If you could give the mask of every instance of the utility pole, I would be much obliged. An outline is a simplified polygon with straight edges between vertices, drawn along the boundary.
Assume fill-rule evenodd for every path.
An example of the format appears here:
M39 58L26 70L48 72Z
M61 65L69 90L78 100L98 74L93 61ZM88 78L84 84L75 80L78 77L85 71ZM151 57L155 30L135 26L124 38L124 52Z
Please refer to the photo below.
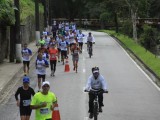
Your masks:
M22 62L21 49L22 49L21 46L20 31L20 13L19 0L14 0L15 7L18 8L14 10L15 12L15 21L16 19L15 24L15 29L16 35L15 37L16 41L15 39L16 43L16 63L21 63Z
M40 39L40 34L39 21L39 0L35 0L35 26L36 34L35 32L36 36L36 44L38 44L38 40Z
M42 0L42 3L44 7L44 26L46 32L47 26L47 0Z
M49 25L49 33L51 33L52 25L52 10L51 5L52 7L51 3L52 4L51 0L49 0L49 21L48 19L49 23L48 21Z

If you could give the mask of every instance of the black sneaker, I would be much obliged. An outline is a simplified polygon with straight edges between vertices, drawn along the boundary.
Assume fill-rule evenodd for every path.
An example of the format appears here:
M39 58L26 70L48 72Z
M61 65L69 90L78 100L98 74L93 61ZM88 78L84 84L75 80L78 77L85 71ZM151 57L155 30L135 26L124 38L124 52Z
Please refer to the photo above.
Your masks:
M89 116L90 119L94 118L93 117L93 113L90 113Z
M99 112L102 112L102 107L99 107Z

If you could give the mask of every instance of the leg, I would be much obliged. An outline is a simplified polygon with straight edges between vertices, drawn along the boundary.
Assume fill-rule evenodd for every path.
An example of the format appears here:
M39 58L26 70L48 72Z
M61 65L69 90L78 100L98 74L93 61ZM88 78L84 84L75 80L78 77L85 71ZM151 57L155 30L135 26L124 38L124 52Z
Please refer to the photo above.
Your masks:
M102 106L104 106L103 103L103 93L100 93L98 96L99 100L98 98L99 102L98 100L99 104L99 112L102 112Z
M89 93L89 112L92 113L93 113L93 107L94 95L91 93Z
M51 73L51 77L53 74L53 60L50 60Z
M54 67L53 70L55 74L56 68L57 60L54 60L53 63Z
M39 91L41 88L41 77L39 76L42 76L38 74L38 87Z
M45 75L42 75L42 82L45 82Z
M27 73L29 73L29 68L30 70L29 64L30 66L30 61L27 61Z
M25 75L26 71L26 65L27 65L25 60L24 62L23 60L23 70Z
M76 72L77 74L78 64L78 60L75 61L75 66Z

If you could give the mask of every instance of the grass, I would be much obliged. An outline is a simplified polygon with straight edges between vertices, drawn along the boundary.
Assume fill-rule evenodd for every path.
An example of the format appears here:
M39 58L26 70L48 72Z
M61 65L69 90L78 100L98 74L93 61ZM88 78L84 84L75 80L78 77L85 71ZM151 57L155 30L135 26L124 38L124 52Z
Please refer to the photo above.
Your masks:
M155 55L148 51L146 51L146 49L138 44L131 38L130 38L127 36L123 35L119 33L118 34L114 32L116 31L107 30L99 30L100 32L104 32L110 34L108 35L112 35L119 39L121 42L125 44L127 48L128 48L140 59L159 77L160 77L160 60L157 56L156 58Z

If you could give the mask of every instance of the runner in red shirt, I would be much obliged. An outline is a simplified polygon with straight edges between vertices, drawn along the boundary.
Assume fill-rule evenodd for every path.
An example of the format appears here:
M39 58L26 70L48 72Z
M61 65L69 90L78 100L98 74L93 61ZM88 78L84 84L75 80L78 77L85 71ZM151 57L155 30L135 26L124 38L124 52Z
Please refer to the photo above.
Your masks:
M49 49L49 54L50 58L49 56L50 60L51 74L51 76L56 76L54 74L56 70L56 65L57 61L58 51L55 47L55 44L52 44Z

